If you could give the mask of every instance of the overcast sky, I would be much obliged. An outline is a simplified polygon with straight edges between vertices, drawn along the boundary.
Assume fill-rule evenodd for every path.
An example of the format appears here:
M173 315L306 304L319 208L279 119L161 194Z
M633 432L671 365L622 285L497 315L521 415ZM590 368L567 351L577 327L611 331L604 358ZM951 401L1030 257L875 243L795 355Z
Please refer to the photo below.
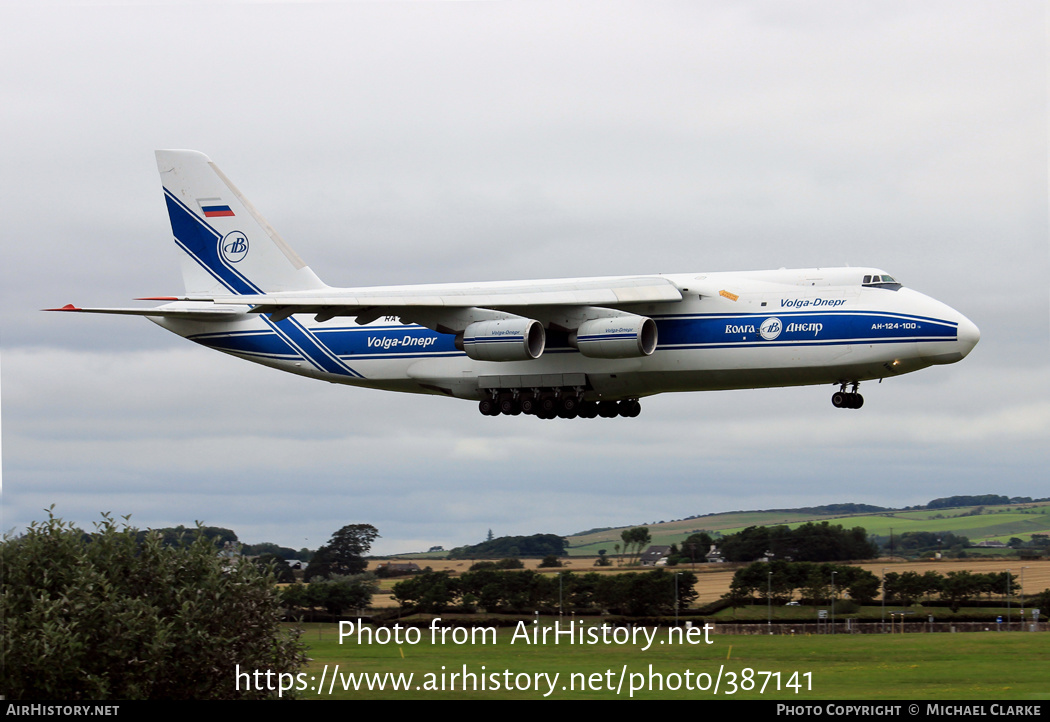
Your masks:
M487 534L571 533L592 527L642 523L720 511L849 502L905 506L960 492L1046 496L1050 415L1045 4L1041 2L603 2L4 3L0 8L0 146L3 531L21 528L48 508L85 526L107 510L145 528L202 522L234 529L243 541L316 548L344 523L374 523L381 553L474 543ZM335 286L844 265L874 265L964 313L980 327L983 340L965 361L862 387L863 411L835 410L827 387L682 394L646 399L638 419L545 421L530 417L481 417L474 403L333 386L263 368L195 346L139 318L42 314L38 309L66 304L118 306L183 290L153 154L155 148L193 148L207 153L325 281Z

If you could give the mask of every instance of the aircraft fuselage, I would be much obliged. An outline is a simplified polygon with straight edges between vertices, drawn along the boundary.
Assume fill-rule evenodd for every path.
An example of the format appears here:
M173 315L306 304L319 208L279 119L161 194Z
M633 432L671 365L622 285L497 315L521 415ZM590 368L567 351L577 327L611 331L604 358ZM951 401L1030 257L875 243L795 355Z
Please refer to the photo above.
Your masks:
M586 398L616 400L669 392L848 383L880 379L962 359L980 338L975 325L951 307L910 289L863 286L862 277L882 272L864 267L665 275L682 293L682 302L621 305L618 310L652 318L658 328L658 344L653 355L619 359L589 358L570 346L557 330L548 330L546 348L539 358L520 361L484 361L472 359L455 347L454 336L413 324L404 325L393 315L360 326L347 317L318 322L298 315L276 322L260 314L243 313L227 322L198 323L167 318L153 319L166 328L210 348L282 370L336 383L405 392L440 393L477 401L498 390L584 386Z

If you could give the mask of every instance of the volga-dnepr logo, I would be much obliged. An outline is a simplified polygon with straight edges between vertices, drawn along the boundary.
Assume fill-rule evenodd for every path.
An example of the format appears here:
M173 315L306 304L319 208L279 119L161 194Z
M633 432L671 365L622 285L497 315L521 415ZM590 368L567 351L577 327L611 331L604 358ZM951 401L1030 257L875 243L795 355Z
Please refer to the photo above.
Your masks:
M759 335L765 340L770 341L776 339L781 333L783 329L783 325L780 319L775 317L770 317L763 321L759 328Z
M249 246L248 240L245 234L239 231L232 231L222 238L219 243L222 256L230 263L236 263L244 259L248 252Z

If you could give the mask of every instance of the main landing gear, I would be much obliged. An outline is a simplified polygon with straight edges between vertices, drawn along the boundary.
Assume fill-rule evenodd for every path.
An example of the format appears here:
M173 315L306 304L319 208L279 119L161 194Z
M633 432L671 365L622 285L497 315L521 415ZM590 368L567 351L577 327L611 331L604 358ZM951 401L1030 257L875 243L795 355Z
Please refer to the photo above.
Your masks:
M858 393L859 382L852 382L852 389L847 393L846 388L851 382L841 382L840 390L832 395L832 404L837 408L841 408L858 409L862 407L864 402L863 396Z
M492 397L479 401L479 410L482 415L490 416L527 414L545 419L562 418L590 418L635 417L639 415L641 410L640 403L637 399L627 399L619 401L592 401L584 400L581 390L570 388L558 388L556 389L494 392Z

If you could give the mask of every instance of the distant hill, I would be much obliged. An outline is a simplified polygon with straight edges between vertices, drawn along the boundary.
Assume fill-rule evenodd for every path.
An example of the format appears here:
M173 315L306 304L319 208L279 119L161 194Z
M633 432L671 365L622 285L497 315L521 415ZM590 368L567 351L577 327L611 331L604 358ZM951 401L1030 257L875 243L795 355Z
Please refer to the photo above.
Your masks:
M929 502L923 507L915 507L917 508L936 509L980 505L989 506L1028 503L1033 503L1032 497L1008 497L1000 495L989 494L977 496L957 496L935 499Z
M1006 541L1012 537L1028 539L1034 534L1050 534L1050 498L1036 499L995 495L957 496L933 500L926 505L896 509L863 504L843 503L793 509L754 510L698 515L670 521L638 522L622 527L589 530L568 537L569 555L596 555L601 548L608 554L615 554L615 545L622 544L620 536L622 530L638 526L648 526L654 546L683 542L691 534L704 531L714 537L737 532L751 526L767 526L786 525L793 528L810 521L823 521L833 517L845 527L863 526L870 535L882 537L918 531L954 534L967 537L974 543L984 540Z
M791 511L797 513L809 513L821 515L836 515L870 513L876 513L886 511L891 511L894 509L865 504L847 503L841 503L812 507L802 507L790 510L771 510L774 511Z

